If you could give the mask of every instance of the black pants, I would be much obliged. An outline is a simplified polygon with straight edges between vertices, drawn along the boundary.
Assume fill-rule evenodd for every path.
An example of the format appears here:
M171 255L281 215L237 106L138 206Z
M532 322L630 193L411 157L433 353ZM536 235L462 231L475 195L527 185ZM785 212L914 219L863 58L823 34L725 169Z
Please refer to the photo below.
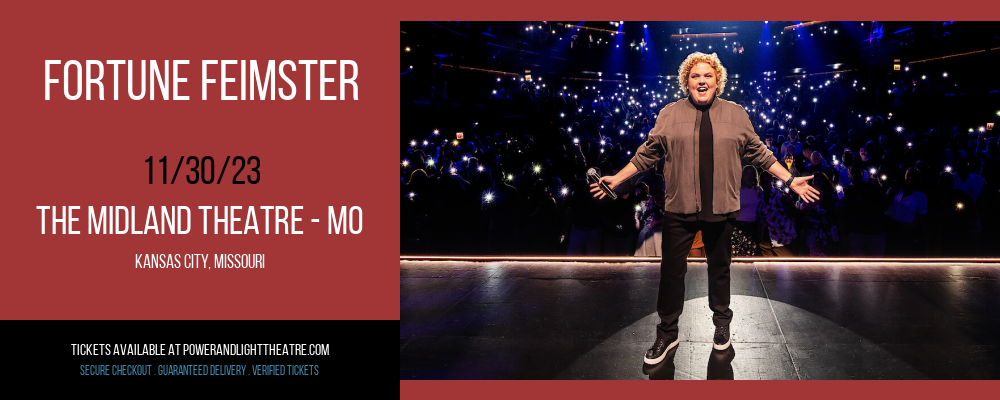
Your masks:
M657 311L661 320L657 327L657 337L672 341L678 338L678 320L683 308L685 285L685 275L687 271L687 256L697 232L701 230L708 264L708 291L709 305L713 312L713 322L715 326L728 326L734 313L729 309L730 294L731 237L733 230L733 219L717 222L693 221L678 221L668 216L663 219L661 275L657 303Z

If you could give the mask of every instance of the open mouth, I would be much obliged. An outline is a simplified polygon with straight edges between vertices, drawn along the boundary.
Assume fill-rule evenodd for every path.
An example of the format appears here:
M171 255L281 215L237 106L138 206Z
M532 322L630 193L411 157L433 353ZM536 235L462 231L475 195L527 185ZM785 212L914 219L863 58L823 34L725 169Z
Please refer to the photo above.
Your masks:
M708 91L707 87L699 87L697 91L700 93L706 93Z

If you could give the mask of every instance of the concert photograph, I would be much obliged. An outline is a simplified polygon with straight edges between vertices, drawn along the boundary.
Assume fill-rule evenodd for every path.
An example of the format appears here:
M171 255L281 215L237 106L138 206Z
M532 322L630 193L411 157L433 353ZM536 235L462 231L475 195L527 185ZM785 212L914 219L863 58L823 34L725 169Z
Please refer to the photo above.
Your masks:
M398 146L400 226L400 380L1000 380L1000 152L995 124L1000 118L1000 21L882 21L400 21L400 140Z

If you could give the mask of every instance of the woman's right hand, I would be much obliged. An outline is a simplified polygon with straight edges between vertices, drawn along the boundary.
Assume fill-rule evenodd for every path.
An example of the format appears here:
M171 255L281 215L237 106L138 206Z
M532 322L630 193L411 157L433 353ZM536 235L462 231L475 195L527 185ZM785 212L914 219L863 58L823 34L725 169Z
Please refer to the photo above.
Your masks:
M606 195L602 189L600 188L599 183L594 183L590 185L593 196L599 199L603 199ZM599 182L602 182L606 184L613 190L621 183L615 180L613 176L602 176Z

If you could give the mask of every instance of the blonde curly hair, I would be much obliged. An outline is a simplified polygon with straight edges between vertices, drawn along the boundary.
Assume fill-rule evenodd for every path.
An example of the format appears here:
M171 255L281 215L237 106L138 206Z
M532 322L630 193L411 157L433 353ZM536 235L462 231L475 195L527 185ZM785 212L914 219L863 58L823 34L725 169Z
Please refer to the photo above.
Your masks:
M709 64L716 72L717 83L716 96L721 95L724 91L728 76L726 68L722 66L721 62L716 53L708 54L698 52L694 52L688 56L680 66L678 70L678 83L686 95L690 95L688 87L688 79L692 68L699 63L703 62Z

